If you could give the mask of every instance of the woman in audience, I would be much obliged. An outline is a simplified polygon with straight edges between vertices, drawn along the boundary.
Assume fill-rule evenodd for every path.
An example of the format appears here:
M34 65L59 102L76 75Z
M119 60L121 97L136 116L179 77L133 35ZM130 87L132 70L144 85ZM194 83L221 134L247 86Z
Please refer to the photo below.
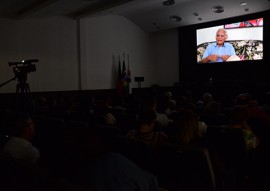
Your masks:
M138 126L137 130L132 130L128 132L128 137L144 141L146 144L150 146L150 148L155 148L159 145L163 143L167 140L167 136L164 132L160 131L154 131L154 128L156 124L156 114L154 110L152 108L148 107L144 107L140 109L138 116Z
M232 110L229 115L229 122L230 120L228 127L233 128L241 128L243 131L244 136L247 148L248 149L256 148L259 142L259 141L253 132L250 126L248 125L247 120L248 116L248 112L245 106L237 105L232 108Z
M208 125L205 121L204 122L198 114L198 109L195 104L191 103L186 105L182 108L189 109L194 112L194 113L196 116L198 120L198 128L201 135L204 136L206 133Z
M196 114L192 110L188 109L180 109L176 114L174 128L174 133L171 134L170 140L171 142L179 145L188 146L203 146L203 139L205 131L204 129L200 129L198 124L198 118Z
M227 126L232 134L228 134L231 136L231 140L234 144L230 146L230 153L225 153L228 154L221 157L224 158L226 169L231 169L236 175L236 182L244 177L252 177L254 170L258 167L256 161L258 158L258 146L260 145L260 141L254 133L251 127L247 122L248 116L248 112L246 106L240 105L234 106L229 114L229 122ZM228 156L230 154L234 157ZM237 131L231 131L235 129ZM242 136L236 136L240 134ZM229 142L225 144L230 144Z

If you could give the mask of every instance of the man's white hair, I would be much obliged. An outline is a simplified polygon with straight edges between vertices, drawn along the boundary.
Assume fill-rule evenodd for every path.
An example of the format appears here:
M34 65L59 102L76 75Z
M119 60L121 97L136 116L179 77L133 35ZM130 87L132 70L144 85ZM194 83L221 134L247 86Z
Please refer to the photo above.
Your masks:
M227 31L223 28L219 28L216 33L217 34L219 33L217 32L223 31L226 37L228 37L228 35Z

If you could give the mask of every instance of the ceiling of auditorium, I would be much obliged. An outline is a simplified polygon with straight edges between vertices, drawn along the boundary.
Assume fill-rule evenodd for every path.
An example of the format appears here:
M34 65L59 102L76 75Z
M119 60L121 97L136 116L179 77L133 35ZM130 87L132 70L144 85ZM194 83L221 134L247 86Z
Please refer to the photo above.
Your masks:
M43 17L60 16L65 16L76 19L106 15L120 15L125 17L133 22L147 32L152 32L196 24L233 17L269 10L270 6L270 0L0 0L0 18L17 19L39 18ZM219 11L219 8L212 8L215 6L221 6L225 10L221 13L215 13L213 10ZM248 3L245 5L241 5L241 3ZM167 3L173 5L163 5Z

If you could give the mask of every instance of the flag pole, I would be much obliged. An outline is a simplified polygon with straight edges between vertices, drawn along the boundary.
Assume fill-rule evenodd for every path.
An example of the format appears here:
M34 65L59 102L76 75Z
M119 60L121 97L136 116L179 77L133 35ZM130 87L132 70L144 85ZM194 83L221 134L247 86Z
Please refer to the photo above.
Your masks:
M129 94L132 93L130 84L131 82L131 74L129 65L130 63L130 58L129 54L127 55L128 63L127 76L128 80L127 78L128 88L128 92Z

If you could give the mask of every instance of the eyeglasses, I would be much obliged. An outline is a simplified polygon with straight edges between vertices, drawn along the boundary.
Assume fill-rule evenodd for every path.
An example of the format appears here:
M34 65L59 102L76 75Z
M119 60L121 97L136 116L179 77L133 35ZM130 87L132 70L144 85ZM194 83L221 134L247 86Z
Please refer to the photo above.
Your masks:
M226 35L224 34L217 34L216 37L224 37Z

